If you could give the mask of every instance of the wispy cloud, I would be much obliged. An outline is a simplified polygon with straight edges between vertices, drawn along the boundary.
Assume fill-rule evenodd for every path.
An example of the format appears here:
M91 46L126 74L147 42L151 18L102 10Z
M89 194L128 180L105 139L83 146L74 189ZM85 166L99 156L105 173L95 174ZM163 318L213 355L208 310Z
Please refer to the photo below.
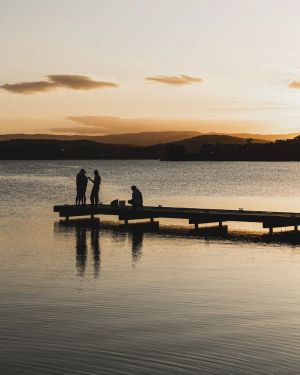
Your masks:
M48 75L48 79L55 84L60 87L64 87L76 90L90 90L103 88L114 87L112 88L118 87L118 84L111 82L94 80L87 76L79 75Z
M8 83L5 84L0 86L3 89L12 93L25 94L32 95L30 94L35 94L41 92L47 92L57 88L57 84L56 86L53 82L45 81L38 81L34 82L26 82L16 83L12 84Z
M73 121L76 126L72 126L70 122L68 126L62 127L53 127L49 130L53 132L80 134L91 134L95 135L114 134L156 131L180 131L185 130L207 132L223 132L225 128L227 131L234 132L240 131L244 129L256 131L267 125L260 122L243 120L229 120L181 119L142 118L127 118L111 116L70 116L66 119Z
M300 81L292 81L291 83L290 81L289 88L300 89Z
M90 90L106 88L114 88L118 87L118 84L112 82L104 81L98 81L93 79L88 76L80 75L48 75L47 80L41 81L26 82L14 83L7 83L0 86L3 89L12 93L30 95L38 93L48 92L54 90L61 89L65 88L75 90Z
M149 76L145 78L146 80L151 81L158 83L161 83L171 85L190 85L194 83L199 83L203 82L203 79L198 77L194 77L186 75L173 76L159 75L155 75L153 76Z

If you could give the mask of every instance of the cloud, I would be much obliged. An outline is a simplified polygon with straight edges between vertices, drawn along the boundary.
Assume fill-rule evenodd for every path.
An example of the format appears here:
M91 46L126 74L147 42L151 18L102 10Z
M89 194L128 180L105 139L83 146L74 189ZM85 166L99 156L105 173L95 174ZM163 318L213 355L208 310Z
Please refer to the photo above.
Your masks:
M160 83L172 85L189 85L195 83L199 83L203 82L203 79L198 77L193 77L186 75L174 76L157 75L153 76L150 76L145 78L146 80L155 82Z
M300 89L300 81L293 81L289 84L289 88L291 88Z
M1 88L12 93L16 93L21 94L30 95L43 92L48 92L52 90L65 88L75 90L89 90L107 88L114 88L118 87L118 84L111 82L94 80L88 76L80 75L47 75L48 80L42 81L25 82L17 83L7 83L1 86L0 87Z
M49 80L58 86L63 87L64 87L76 90L88 90L104 88L109 87L118 87L118 84L112 82L102 81L98 81L94 80L87 76L79 75L49 75L48 78Z
M11 84L8 83L1 86L0 87L3 89L12 93L25 94L29 94L27 95L34 94L40 92L45 92L50 91L57 88L57 87L53 82L45 81L38 81L34 82L23 82L19 83Z
M257 131L267 125L260 122L243 120L199 119L172 119L150 118L126 118L111 116L70 116L66 118L74 123L74 125L70 122L68 126L61 127L52 127L50 130L57 133L67 133L87 135L103 135L129 133L156 131L181 131L185 130L207 132L224 132L226 128L226 132L239 132L246 129L253 131Z

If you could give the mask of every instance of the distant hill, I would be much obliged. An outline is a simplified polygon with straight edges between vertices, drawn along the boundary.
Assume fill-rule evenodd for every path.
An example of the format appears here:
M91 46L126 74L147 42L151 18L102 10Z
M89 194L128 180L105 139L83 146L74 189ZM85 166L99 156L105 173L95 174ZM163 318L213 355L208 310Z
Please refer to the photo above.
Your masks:
M146 132L108 135L100 136L81 135L33 134L10 134L0 135L0 140L25 139L66 140L85 140L103 143L114 144L138 146L144 147L180 141L200 136L226 136L246 139L250 138L262 141L270 141L292 139L299 135L299 133L279 134L254 134L248 133L226 134L213 133L205 134L193 131L167 131L165 132Z
M300 146L299 148L300 137L290 140L281 140L274 142L249 142L245 139L225 135L204 135L176 142L143 147L124 145L108 144L86 140L76 140L69 141L61 140L23 139L0 141L0 159L5 160L36 160L91 159L150 159L173 160L267 160L300 160Z
M198 152L203 144L214 144L218 143L227 144L246 144L246 139L228 136L208 135L204 135L177 142L161 143L156 145L144 147L136 146L103 143L87 140L64 140L42 139L17 139L2 141L0 143L0 159L122 159L126 158L157 159L164 158L168 146L174 144L179 144L183 146L188 153Z
M244 133L240 133L230 134L228 135L235 136L241 138L247 138L247 139L251 138L259 140L269 141L284 140L293 139L300 134L300 132L296 132L298 133L277 134L258 134Z
M17 139L15 140L0 141L0 159L5 160L31 160L80 159L114 159L135 157L135 155L139 156L138 149L137 150L133 147L129 148L128 146L104 144L97 142L84 140L76 141L71 141L31 139Z
M183 142L179 142L168 145L163 160L176 161L300 161L300 137L298 136L293 139L287 140L278 140L275 142L266 142L258 143L253 142L235 143L224 143L218 142L213 144L205 143L197 150L189 152Z
M118 134L99 136L75 135L62 135L40 134L14 134L0 135L0 140L25 139L33 139L56 140L85 140L99 142L109 144L131 145L136 146L144 146L144 147L160 143L166 143L179 141L199 135L200 133L193 131L168 131L166 132L142 132L138 133Z
M132 133L124 134L108 135L100 137L99 139L101 142L115 144L124 144L142 146L148 146L160 143L167 143L174 142L182 140L196 136L200 134L199 132L191 131L168 131L164 132L148 132Z
M190 153L194 153L199 152L200 149L202 145L209 144L243 144L247 143L247 139L245 138L238 137L227 135L201 135L196 137L195 137L176 142L176 144L180 144L186 148L186 152ZM253 143L263 143L264 141L252 138Z

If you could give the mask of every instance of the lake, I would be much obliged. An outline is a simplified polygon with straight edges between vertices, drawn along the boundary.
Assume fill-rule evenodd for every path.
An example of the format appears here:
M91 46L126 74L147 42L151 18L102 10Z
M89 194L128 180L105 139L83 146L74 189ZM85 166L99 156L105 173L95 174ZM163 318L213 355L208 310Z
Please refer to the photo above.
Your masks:
M130 185L135 184L143 191L145 204L187 207L270 210L300 212L300 163L199 162L101 161L0 161L0 230L0 373L4 375L45 374L221 374L298 374L300 365L300 248L297 244L265 240L261 234L267 232L258 225L229 223L229 237L198 236L189 231L188 222L161 220L161 230L157 232L140 225L125 229L112 219L103 217L99 225L80 220L67 225L60 223L52 208L56 204L73 203L75 198L75 176L80 168L85 168L90 176L94 169L99 169L102 179L101 202L130 198Z

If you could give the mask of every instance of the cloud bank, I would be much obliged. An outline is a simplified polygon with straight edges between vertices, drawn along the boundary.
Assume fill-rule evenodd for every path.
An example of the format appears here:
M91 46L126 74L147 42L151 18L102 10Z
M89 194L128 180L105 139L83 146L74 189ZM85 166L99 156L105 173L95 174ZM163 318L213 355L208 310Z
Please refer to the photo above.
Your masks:
M257 131L267 124L253 121L231 120L219 120L215 119L211 120L207 119L172 119L150 118L127 118L111 116L70 116L66 119L74 122L74 127L70 121L69 126L61 127L52 127L50 130L57 133L68 133L86 135L103 135L129 133L156 131L181 131L185 130L207 132L224 132L226 128L226 132L237 132L246 129L253 131Z
M158 83L161 83L171 85L190 85L194 83L199 83L203 82L203 79L198 77L193 77L186 75L174 76L156 75L154 76L150 76L145 78L146 80L151 81Z
M16 83L7 83L0 86L0 88L13 93L28 95L47 92L54 90L61 89L84 90L90 90L106 88L114 88L118 87L118 84L111 82L94 80L88 76L80 75L48 75L47 80L43 81L26 82Z
M300 81L293 81L289 84L289 88L291 88L300 89Z

